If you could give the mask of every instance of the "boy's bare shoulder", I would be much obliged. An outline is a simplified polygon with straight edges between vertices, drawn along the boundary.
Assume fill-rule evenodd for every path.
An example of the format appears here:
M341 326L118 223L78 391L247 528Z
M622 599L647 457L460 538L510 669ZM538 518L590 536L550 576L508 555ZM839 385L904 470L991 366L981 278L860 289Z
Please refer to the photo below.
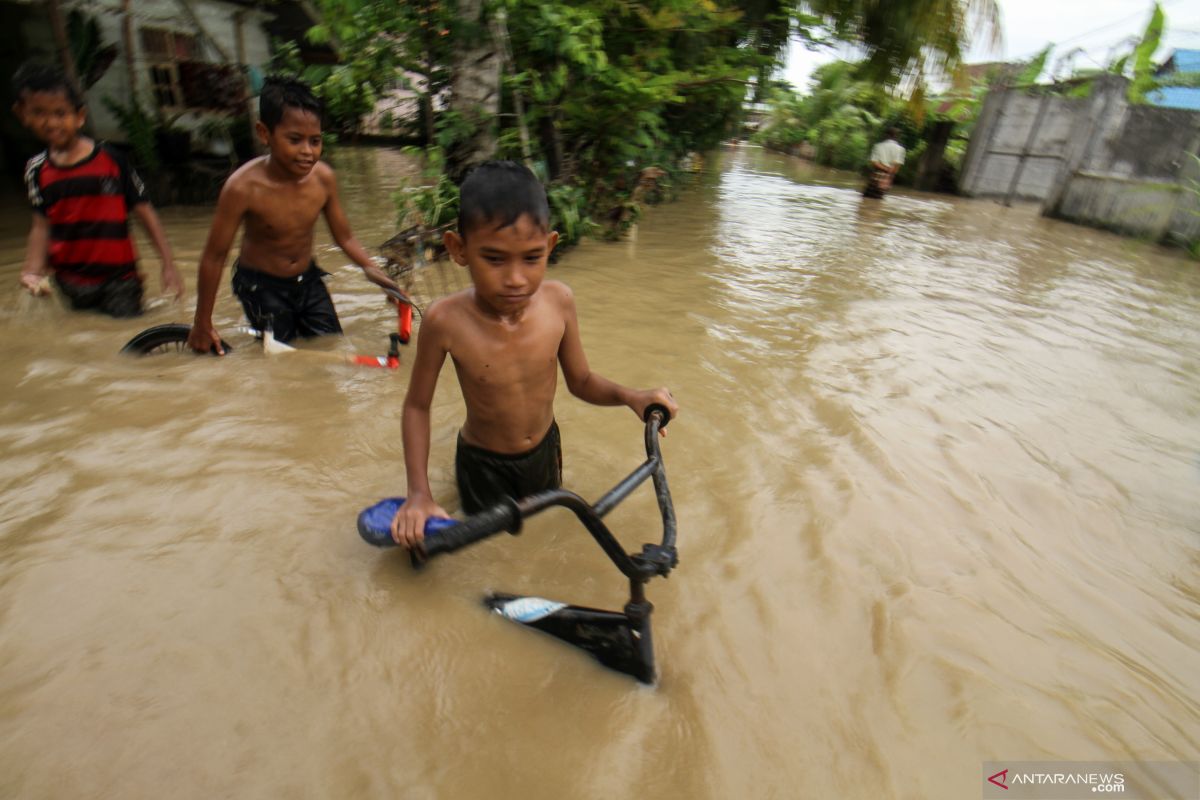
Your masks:
M573 292L570 287L559 281L552 280L543 282L541 286L541 291L545 293L547 298L553 302L557 307L564 308L574 305L574 297Z
M546 280L541 285L541 289L547 293L550 297L561 299L569 299L573 298L573 293L570 287L560 281L554 280Z
M472 301L471 297L472 289L468 288L445 296L434 301L422 312L422 328L427 328L433 331L447 330L455 326L455 321L460 320L463 315L469 312Z
M427 307L422 315L422 323L444 324L448 321L460 315L470 308L472 288L467 288L445 296L436 300Z
M226 180L222 188L222 194L233 196L247 196L254 187L265 179L265 164L266 156L261 156L251 160L234 171Z
M265 177L265 167L268 156L259 156L247 162L234 171L226 180L226 185L243 185L261 180Z
M315 164L312 170L312 174L320 179L323 183L334 182L336 178L334 169L326 162L322 160L318 160Z
M325 199L328 204L330 199L337 197L337 183L334 169L326 162L319 160L314 166L311 175L317 182L325 194Z
M465 298L471 290L467 289L444 297L434 301L421 312L421 323L418 334L420 341L447 351L451 349L455 332L464 330L464 317L467 312L467 302Z

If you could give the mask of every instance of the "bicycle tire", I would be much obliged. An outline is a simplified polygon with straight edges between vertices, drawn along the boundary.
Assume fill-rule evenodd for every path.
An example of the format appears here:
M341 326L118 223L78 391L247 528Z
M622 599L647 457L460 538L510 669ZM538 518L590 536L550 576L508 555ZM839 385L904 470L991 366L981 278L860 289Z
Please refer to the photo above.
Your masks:
M120 353L137 356L144 356L165 353L189 352L187 342L191 329L190 324L170 323L147 328L136 335L121 348ZM231 352L232 348L222 339L222 346L226 353Z

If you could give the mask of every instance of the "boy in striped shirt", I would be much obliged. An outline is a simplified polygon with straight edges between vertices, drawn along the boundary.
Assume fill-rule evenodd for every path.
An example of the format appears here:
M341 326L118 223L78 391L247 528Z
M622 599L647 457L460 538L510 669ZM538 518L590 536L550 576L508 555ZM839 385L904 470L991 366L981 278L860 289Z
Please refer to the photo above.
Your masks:
M49 293L45 276L48 267L54 271L54 282L74 310L95 310L117 318L140 315L143 290L129 229L130 211L142 222L162 260L162 289L181 299L184 288L164 232L139 177L121 154L80 134L88 112L81 95L62 73L51 67L25 65L14 77L17 116L48 148L28 162L24 176L34 215L20 283L34 295Z

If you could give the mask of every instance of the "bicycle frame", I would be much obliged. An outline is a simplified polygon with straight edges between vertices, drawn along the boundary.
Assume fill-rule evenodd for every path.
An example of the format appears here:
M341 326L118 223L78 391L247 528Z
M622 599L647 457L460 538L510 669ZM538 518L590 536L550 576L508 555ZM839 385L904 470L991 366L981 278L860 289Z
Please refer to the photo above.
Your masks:
M399 291L384 289L391 301L397 305L398 330L389 335L389 348L386 356L349 355L338 353L297 349L277 341L270 330L260 331L242 325L235 329L262 338L264 351L271 355L299 353L307 357L361 366L398 369L400 361L400 346L408 343L411 338L414 308L420 311L411 300ZM182 352L190 349L187 345L191 329L188 324L170 323L152 326L138 333L121 348L122 353L138 356L143 356L166 349ZM232 350L228 343L221 342L227 353ZM216 355L215 347L210 351Z
M646 460L592 505L575 493L561 489L539 493L489 509L437 534L426 536L425 551L411 551L413 566L420 569L427 557L454 550L504 530L517 534L524 519L552 507L561 506L570 510L629 582L630 598L620 612L571 605L541 598L492 593L483 602L505 618L549 634L590 653L604 665L631 676L644 683L653 684L657 676L650 621L653 606L645 597L645 584L655 576L667 577L678 564L676 545L676 519L658 441L659 431L670 419L666 408L656 404L647 409L645 433ZM664 529L660 544L645 544L639 554L627 553L601 519L646 480L651 478Z
M386 356L356 355L331 352L302 350L277 341L269 329L262 334L264 352L270 355L282 355L294 353L302 353L307 357L373 368L398 369L400 362L400 346L408 344L411 338L413 315L413 302L401 293L385 288L385 292L397 307L398 319L398 331L389 334L389 347Z

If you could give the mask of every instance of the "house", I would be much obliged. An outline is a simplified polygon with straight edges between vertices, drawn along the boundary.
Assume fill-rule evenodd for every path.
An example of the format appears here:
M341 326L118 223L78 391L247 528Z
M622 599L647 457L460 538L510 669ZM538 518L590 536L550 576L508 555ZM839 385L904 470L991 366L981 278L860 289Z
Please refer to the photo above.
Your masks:
M399 73L381 93L372 110L360 122L360 131L367 135L388 138L404 138L403 134L411 135L417 133L417 127L421 122L421 97L426 90L426 77L410 71L404 71ZM436 113L447 108L449 87L432 97L432 107Z
M94 137L122 143L130 138L112 105L128 107L135 96L157 125L190 133L190 149L224 155L232 146L231 125L244 125L247 136L255 109L252 101L271 58L271 36L300 39L311 22L300 3L245 0L58 0L47 3L30 0L0 0L0 71L7 77L26 59L60 62L48 11L55 4L73 31L91 31L83 59L90 73L82 75ZM38 145L17 125L9 113L0 126L0 155L10 175ZM4 110L14 102L6 79L0 90Z
M1165 85L1147 94L1147 101L1155 106L1200 111L1200 49L1176 49L1154 74L1160 83Z

